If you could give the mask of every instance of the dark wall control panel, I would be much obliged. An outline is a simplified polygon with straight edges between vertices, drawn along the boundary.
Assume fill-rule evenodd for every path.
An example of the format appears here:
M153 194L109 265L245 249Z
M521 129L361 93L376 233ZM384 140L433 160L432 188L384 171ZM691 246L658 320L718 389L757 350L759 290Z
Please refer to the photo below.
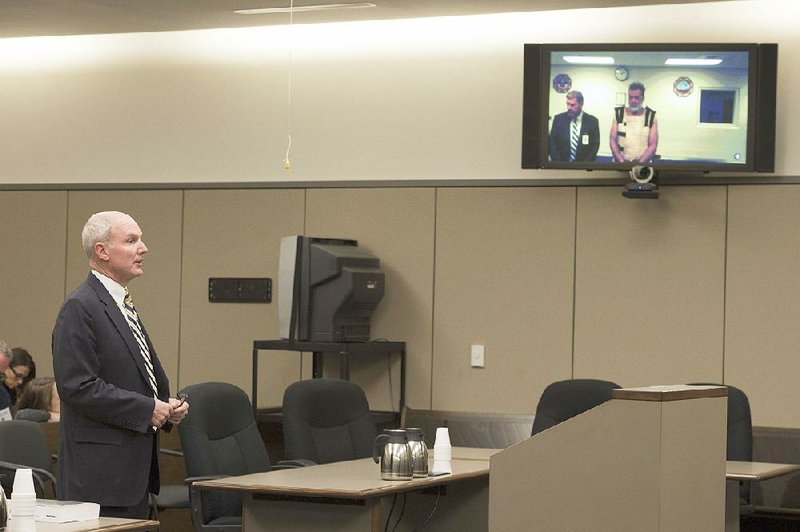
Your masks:
M208 286L209 302L244 303L270 303L272 299L272 279L268 278L209 278Z

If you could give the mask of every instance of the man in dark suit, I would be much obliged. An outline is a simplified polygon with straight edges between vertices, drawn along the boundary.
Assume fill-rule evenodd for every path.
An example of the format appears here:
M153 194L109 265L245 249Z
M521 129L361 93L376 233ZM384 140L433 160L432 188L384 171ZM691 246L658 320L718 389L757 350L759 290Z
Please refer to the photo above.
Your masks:
M584 100L582 93L578 91L569 91L566 96L567 111L556 115L553 121L549 138L548 148L551 161L595 161L600 143L600 135L598 119L594 116L582 111Z
M101 212L90 217L83 229L82 238L91 269L87 279L68 296L60 309L53 332L52 342L54 371L61 402L60 440L58 471L58 494L61 499L95 502L101 504L101 516L147 518L149 493L158 493L158 429L167 429L181 421L188 411L188 404L169 397L169 381L152 344L127 295L128 282L142 275L143 258L147 250L139 226L129 215L118 212Z

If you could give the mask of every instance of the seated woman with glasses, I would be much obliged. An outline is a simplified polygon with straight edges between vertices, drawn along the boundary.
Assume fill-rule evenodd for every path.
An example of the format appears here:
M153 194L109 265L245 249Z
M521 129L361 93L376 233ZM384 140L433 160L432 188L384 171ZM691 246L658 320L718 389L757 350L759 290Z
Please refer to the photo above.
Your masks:
M31 355L25 348L12 348L12 357L7 369L4 373L3 385L8 392L11 399L11 406L15 407L17 399L26 384L36 377L36 366Z
M40 377L34 379L26 386L18 399L16 407L17 418L22 418L23 410L25 410L25 418L31 420L55 422L60 421L60 398L58 394L54 377ZM41 417L31 415L34 411L38 411Z

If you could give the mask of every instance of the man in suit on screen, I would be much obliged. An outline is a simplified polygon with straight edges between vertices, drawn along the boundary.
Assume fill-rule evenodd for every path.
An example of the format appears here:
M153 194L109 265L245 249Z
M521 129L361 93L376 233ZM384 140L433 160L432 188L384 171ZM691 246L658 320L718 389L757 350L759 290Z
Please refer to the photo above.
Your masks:
M567 93L566 98L567 111L559 114L554 117L549 137L548 150L551 161L579 162L584 161L595 161L600 143L599 121L596 117L587 113L583 112L584 98L580 91L573 90Z
M83 229L82 240L91 270L86 280L67 297L59 311L52 337L53 362L58 392L61 398L60 442L58 469L58 496L63 499L100 503L102 516L136 518L147 518L150 493L159 493L158 432L179 423L188 412L188 404L169 397L169 381L127 291L128 282L142 275L143 258L147 251L139 226L129 215L114 211L98 213L90 217Z

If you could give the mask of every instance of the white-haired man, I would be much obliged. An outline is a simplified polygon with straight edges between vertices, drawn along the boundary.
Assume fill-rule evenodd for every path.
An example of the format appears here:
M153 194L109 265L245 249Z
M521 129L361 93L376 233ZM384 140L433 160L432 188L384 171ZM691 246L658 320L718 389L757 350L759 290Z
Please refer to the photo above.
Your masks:
M57 317L52 340L54 371L61 405L58 494L61 499L97 502L101 507L101 516L147 518L149 493L158 493L158 430L179 423L188 412L188 404L169 397L169 381L129 295L127 286L130 281L142 275L143 259L148 250L142 239L142 231L131 216L110 210L92 215L83 227L82 240L91 270L86 280L66 298Z

